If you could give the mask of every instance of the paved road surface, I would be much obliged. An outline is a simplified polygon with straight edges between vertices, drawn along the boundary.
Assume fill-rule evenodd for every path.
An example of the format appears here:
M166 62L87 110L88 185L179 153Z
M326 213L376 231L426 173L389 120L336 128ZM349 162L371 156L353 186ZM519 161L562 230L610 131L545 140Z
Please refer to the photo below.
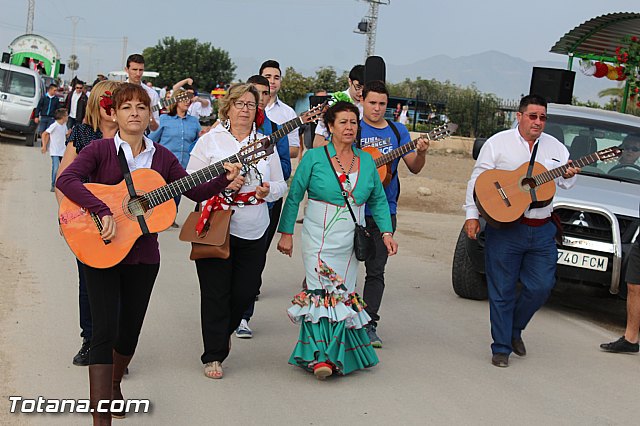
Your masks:
M252 324L256 337L245 342L234 338L232 354L225 364L225 379L216 381L203 377L200 357L199 293L194 264L187 260L188 246L177 239L178 229L161 233L162 264L130 375L122 382L125 397L151 399L153 411L114 421L115 425L219 425L452 424L637 424L637 395L640 379L640 356L610 355L598 351L599 343L617 338L618 334L565 311L547 307L538 314L524 336L530 354L525 358L512 357L509 369L499 369L490 365L488 304L456 298L450 287L451 256L462 218L411 212L399 216L401 254L389 262L380 333L385 347L379 351L380 365L368 370L318 383L311 375L286 363L298 331L284 313L303 275L298 249L291 260L272 249L264 276L263 292ZM70 363L79 346L76 269L74 259L56 229L56 203L49 189L50 159L40 154L39 149L5 141L0 144L0 351L1 385L0 424L70 425L91 423L88 415L9 414L8 394L30 398L86 398L88 394L87 370ZM178 218L185 219L186 202Z

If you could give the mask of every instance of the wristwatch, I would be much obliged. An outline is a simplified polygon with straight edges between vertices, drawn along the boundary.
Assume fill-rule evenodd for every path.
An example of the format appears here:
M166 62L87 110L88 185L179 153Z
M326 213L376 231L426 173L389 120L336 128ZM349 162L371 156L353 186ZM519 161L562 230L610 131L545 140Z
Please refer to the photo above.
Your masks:
M381 234L382 236L383 239L385 236L391 236L392 238L393 234L394 233L388 232L384 232Z

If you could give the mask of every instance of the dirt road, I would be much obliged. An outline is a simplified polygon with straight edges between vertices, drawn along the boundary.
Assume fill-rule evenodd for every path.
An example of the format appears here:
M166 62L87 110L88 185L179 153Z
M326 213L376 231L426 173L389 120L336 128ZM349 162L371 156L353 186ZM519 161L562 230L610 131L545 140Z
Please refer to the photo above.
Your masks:
M150 398L153 408L150 414L131 414L125 422L132 425L277 424L506 424L516 419L523 424L634 424L637 419L632 407L640 376L637 357L601 353L596 345L619 336L580 317L548 306L538 313L524 335L529 353L526 358L513 357L509 369L497 369L490 364L488 304L460 299L451 291L450 270L453 249L463 218L461 209L464 186L472 163L471 159L433 155L428 157L428 166L413 185L404 181L398 236L400 255L390 260L387 270L387 285L379 330L385 346L378 352L381 362L376 368L321 382L286 362L299 330L287 320L285 312L304 272L297 252L291 260L271 249L262 292L252 324L256 337L245 341L234 338L231 356L225 363L225 378L217 382L203 377L199 356L202 349L199 318L199 291L193 262L188 261L188 246L177 239L178 230L172 229L160 234L162 264L131 371L122 384L126 398ZM55 228L56 203L49 189L50 160L36 149L9 142L0 142L0 371L0 424L90 424L88 414L9 414L9 394L31 398L84 398L88 397L87 369L70 364L80 344L77 307L77 279L74 259ZM432 190L432 196L412 196L410 188L424 186ZM181 210L178 221L184 220L188 208Z

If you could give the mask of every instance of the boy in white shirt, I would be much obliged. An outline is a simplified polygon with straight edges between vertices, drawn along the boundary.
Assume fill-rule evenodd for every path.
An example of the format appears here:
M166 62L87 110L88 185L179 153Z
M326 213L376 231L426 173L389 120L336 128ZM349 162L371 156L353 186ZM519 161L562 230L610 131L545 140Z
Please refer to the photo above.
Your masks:
M52 169L51 186L50 191L54 192L56 177L60 163L65 151L65 142L66 138L70 133L72 129L67 129L66 124L68 120L68 111L64 108L60 108L55 111L54 116L55 121L42 133L42 144L41 153L46 153L50 141L50 149L49 149L52 162Z

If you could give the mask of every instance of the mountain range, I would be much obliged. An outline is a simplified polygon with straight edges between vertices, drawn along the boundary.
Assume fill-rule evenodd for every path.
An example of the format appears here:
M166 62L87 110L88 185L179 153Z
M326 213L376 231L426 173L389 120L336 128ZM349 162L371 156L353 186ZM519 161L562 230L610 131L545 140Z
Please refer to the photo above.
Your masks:
M566 69L566 57L558 61L541 61L531 62L497 51L488 51L482 53L454 58L444 55L439 55L404 65L386 63L387 81L394 83L400 82L407 78L414 80L418 76L424 79L433 79L443 82L447 81L463 87L474 85L482 92L495 94L499 98L511 100L518 99L529 91L532 67L540 67ZM598 98L598 92L604 89L616 86L616 82L604 78L600 79L584 75L579 71L578 60L574 60L573 68L576 73L573 95L581 101L591 100L600 103L606 103L608 99ZM253 58L235 58L236 74L243 81L258 70L260 62ZM315 75L316 69L295 69L306 76ZM342 69L336 69L338 75L342 74Z

